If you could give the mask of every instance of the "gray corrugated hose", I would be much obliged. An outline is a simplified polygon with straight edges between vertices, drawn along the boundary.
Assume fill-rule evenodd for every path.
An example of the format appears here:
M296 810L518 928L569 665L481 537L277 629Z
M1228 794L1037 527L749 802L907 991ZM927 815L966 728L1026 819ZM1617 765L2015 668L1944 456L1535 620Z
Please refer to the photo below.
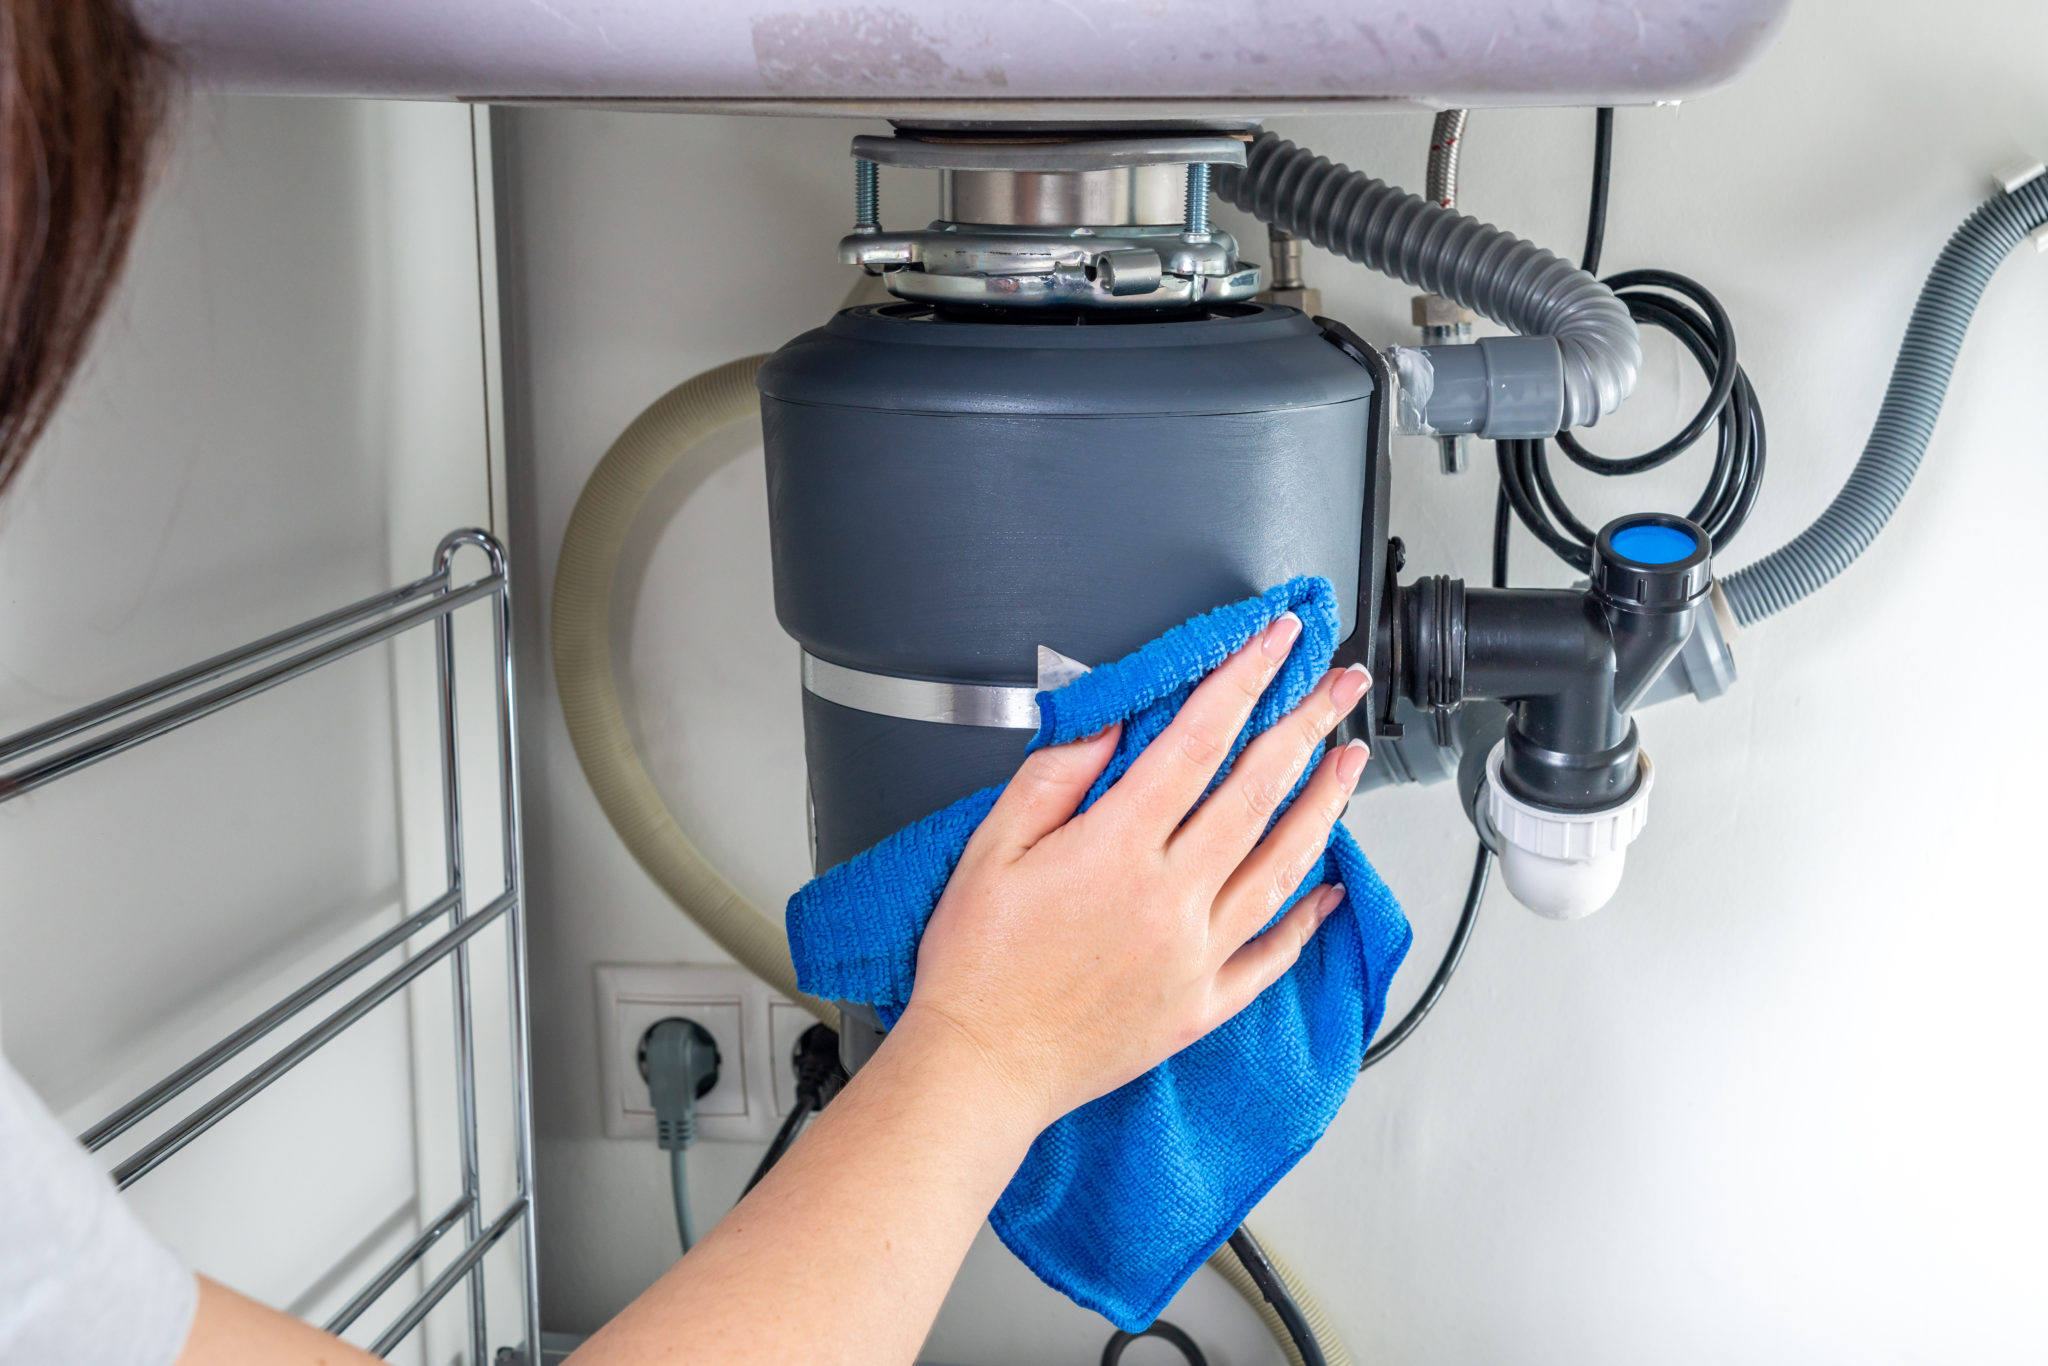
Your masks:
M1597 279L1535 244L1331 161L1268 132L1254 139L1244 168L1217 166L1214 171L1216 192L1246 212L1347 258L1473 310L1521 335L1554 339L1562 359L1562 426L1584 426L1615 410L1633 389L1642 358L1637 329L1625 306Z
M752 905L713 868L675 820L644 767L624 717L612 662L610 602L619 556L636 514L654 487L717 430L759 413L754 377L765 356L754 356L728 363L680 384L649 406L616 440L587 480L569 522L556 568L550 623L552 658L565 721L580 762L600 805L635 859L686 915L741 965L832 1027L839 1024L835 1006L799 991L784 929ZM1286 1280L1332 1366L1349 1366L1350 1359L1308 1289L1267 1243L1268 1257ZM1226 1246L1209 1263L1253 1306L1295 1366L1299 1360L1270 1306ZM719 456L690 466L692 488L700 485L725 461Z
M1842 490L1818 519L1790 543L1720 581L1740 623L1747 625L1782 610L1829 582L1868 548L1896 509L1914 477L1936 425L1953 367L1975 309L1994 272L2013 249L2048 222L2048 175L2040 175L2009 192L2002 192L1972 213L1949 240L1925 282L1910 319L1875 425Z

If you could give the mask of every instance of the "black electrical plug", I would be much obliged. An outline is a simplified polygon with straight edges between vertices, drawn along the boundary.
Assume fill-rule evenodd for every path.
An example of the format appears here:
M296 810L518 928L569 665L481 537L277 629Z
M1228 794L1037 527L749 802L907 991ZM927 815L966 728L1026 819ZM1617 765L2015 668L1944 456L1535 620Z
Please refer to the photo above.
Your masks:
M814 1023L801 1035L792 1053L792 1065L796 1080L796 1102L746 1185L744 1193L752 1190L793 1144L808 1116L823 1108L847 1082L849 1076L841 1062L838 1033L828 1026Z
M641 1038L638 1053L640 1071L648 1083L651 1102L655 1111L659 1146L670 1153L672 1192L680 1241L686 1253L694 1242L684 1154L696 1139L696 1101L713 1090L719 1078L721 1059L715 1039L701 1024L687 1018L671 1017L654 1024Z
M798 1109L820 1109L833 1098L849 1078L841 1061L838 1033L830 1027L822 1024L812 1024L800 1037L793 1051L792 1064L796 1079Z

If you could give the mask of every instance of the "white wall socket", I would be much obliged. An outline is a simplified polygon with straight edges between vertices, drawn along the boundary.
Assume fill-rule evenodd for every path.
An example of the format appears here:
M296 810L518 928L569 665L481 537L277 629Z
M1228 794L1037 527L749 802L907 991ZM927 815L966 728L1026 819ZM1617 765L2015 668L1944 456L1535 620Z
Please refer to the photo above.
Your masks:
M596 975L604 1133L609 1138L654 1140L655 1123L646 1083L638 1069L639 1042L651 1026L674 1015L694 1019L711 1031L721 1054L720 1079L698 1103L700 1139L711 1141L767 1142L795 1101L791 1051L812 1017L734 964L671 964L667 965L598 965Z

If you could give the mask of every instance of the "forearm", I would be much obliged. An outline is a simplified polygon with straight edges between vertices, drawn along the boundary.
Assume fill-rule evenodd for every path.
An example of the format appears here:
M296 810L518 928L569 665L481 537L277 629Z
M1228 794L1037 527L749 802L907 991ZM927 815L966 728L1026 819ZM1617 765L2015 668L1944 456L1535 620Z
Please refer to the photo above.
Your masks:
M574 1356L575 1366L631 1366L770 1361L905 1363L912 1361L971 1242L1044 1120L961 1036L941 1020L912 1016L905 1021L775 1169L682 1260Z
M197 1314L176 1366L374 1366L376 1359L290 1316L242 1296L201 1276Z

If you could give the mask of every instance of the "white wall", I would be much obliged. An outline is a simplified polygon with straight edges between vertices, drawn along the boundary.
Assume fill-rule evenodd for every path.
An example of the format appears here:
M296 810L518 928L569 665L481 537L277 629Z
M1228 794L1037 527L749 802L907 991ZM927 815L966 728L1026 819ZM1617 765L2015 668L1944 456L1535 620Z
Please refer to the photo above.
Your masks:
M1661 774L1655 816L1614 905L1577 926L1546 924L1494 894L1459 979L1416 1040L1362 1082L1328 1136L1259 1210L1260 1225L1311 1277L1360 1358L1384 1362L2037 1361L2048 1135L2036 977L2048 939L2032 848L2048 807L2029 780L2048 728L2023 692L2048 666L2033 585L2047 485L2036 399L2048 361L2048 261L2026 253L2001 272L1972 333L1925 474L1879 546L1823 597L1742 637L1738 688L1715 705L1671 704L1641 722ZM1728 90L1681 107L1621 113L1607 269L1661 265L1705 280L1729 306L1771 427L1771 472L1754 521L1722 563L1736 568L1805 526L1840 484L1866 432L1912 299L1937 248L2015 148L2048 153L2048 10L2016 0L1966 0L1943 7L1806 0L1762 63ZM575 491L614 433L671 382L812 326L851 282L831 263L847 202L846 125L548 111L517 114L530 465L516 477L531 626ZM625 669L657 781L722 867L761 905L777 906L805 875L796 654L771 617L760 461L753 452L636 546ZM590 1329L657 1274L672 1255L658 1155L598 1137L592 963L715 958L624 855L583 786L536 654L528 659L530 843L536 910L545 1298L551 1327ZM1465 207L1572 254L1582 235L1592 116L1558 111L1475 114L1465 157ZM1418 946L1391 1005L1398 1012L1428 972L1454 917L1472 846L1449 792L1433 788L1360 801L1351 822L1417 921ZM929 1355L974 1364L1089 1358L1107 1328L1047 1292L986 1239L942 1315ZM1451 481L1418 444L1398 469L1394 516L1416 572L1483 574L1494 483L1484 467ZM1284 120L1279 130L1398 182L1420 182L1429 120L1391 116ZM1674 427L1702 388L1668 343L1652 337L1644 386L1598 447L1618 451ZM1408 340L1407 290L1311 252L1329 310L1371 338ZM1226 1364L1276 1360L1249 1314L1204 1272L1170 1311ZM1701 453L1664 475L1600 487L1564 476L1591 520L1643 505L1683 508L1705 469ZM701 1211L729 1203L755 1153L708 1146L695 1158ZM885 220L921 218L930 191L895 171L884 177ZM1567 573L1518 536L1517 582L1563 583Z
M126 278L82 377L0 515L0 731L18 728L426 572L443 531L492 519L472 114L464 108L199 97L183 110ZM74 1129L80 1129L442 886L431 727L434 708L420 640L369 652L0 808L0 1012L8 1057ZM427 989L382 1009L132 1190L143 1216L198 1268L279 1306L320 1319L447 1200L455 1142L446 1118L447 1001ZM479 942L480 979L495 979L497 939ZM362 1324L379 1332L403 1302L396 1293ZM503 1056L503 1025L482 1040L480 1057ZM253 1054L265 1058L307 1020Z

